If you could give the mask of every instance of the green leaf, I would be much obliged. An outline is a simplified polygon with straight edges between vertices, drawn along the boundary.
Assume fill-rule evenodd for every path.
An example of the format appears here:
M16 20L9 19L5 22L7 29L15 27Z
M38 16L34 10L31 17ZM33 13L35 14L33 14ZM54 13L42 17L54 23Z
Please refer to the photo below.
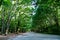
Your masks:
M12 4L10 0L3 0L3 5L8 7L12 5L10 4Z

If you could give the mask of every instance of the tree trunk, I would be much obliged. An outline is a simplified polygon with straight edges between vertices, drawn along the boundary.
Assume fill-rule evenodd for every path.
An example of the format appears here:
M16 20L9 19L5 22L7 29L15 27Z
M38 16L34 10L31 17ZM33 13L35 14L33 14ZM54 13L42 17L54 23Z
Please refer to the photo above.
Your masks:
M5 10L3 8L2 10L2 15L1 13L2 20L1 18L2 22L2 31L1 29L2 34L5 34L5 20L4 19L5 15L4 17L5 12L4 14Z
M7 21L7 25L6 34L8 34L10 25L10 10L8 13Z

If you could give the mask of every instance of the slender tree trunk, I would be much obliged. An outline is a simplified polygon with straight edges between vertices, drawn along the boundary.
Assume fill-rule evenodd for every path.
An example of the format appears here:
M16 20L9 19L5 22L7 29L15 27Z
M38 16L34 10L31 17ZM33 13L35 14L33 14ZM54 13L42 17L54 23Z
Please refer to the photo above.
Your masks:
M7 23L6 35L7 33L8 35L10 24L10 12L8 12Z
M5 12L4 14L5 10L3 8L2 10L2 15L1 13L2 20L1 18L2 22L2 31L1 29L2 34L6 34L4 33L5 31L5 23L4 16Z
M14 5L15 7L14 6L15 12L15 34L17 31L16 20L16 9L18 1L19 0L16 0L16 4Z
M17 32L16 27L16 13L15 16L15 34Z
M20 27L21 26L20 23L21 23L20 20L20 14L19 12L18 21L17 32L18 34L20 30L21 32Z

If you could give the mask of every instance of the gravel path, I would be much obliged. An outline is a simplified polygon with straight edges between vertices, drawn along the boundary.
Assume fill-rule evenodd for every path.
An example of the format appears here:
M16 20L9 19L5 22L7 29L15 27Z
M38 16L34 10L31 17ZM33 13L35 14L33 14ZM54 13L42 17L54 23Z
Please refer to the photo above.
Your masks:
M11 37L7 40L60 40L60 36L56 35L54 35L42 34L30 32L26 32L28 33L24 33L23 35L19 35L15 37L11 38Z

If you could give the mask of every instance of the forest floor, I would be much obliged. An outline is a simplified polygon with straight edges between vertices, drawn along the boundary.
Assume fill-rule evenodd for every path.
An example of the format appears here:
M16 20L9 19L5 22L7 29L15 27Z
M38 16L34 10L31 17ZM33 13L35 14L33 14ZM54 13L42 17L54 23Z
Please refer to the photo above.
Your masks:
M60 40L60 36L59 35L55 35L45 34L38 33L30 32L26 32L28 33L23 33L15 34L11 33L13 34L9 34L6 36L0 36L0 40Z
M13 38L9 38L8 40L60 40L60 36L59 35L55 35L45 34L38 33L30 32L26 32L28 33L23 33L23 35L19 35Z
M6 40L10 38L10 37L13 38L19 35L22 35L23 33L16 34L12 33L8 34L6 36L4 35L0 35L0 40Z

